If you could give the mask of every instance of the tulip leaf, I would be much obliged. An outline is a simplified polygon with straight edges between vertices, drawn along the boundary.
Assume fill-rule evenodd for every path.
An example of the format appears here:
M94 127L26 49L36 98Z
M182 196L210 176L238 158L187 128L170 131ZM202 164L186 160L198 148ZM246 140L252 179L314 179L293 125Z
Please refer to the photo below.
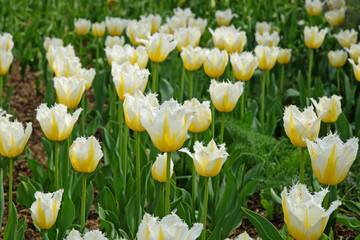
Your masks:
M359 132L360 128L360 95L357 101L355 115L355 131L356 133Z
M5 201L4 197L4 193L3 176L3 170L4 169L0 168L0 220L1 218L0 223L0 230L2 227L2 223L4 211L4 201Z
M114 231L115 231L114 225L111 221L107 220L106 216L106 211L100 207L100 203L98 206L98 212L100 220L100 228L104 230L107 234L108 237L115 238L116 233L115 235Z
M75 205L67 195L68 194L64 194L63 200L62 200L60 212L58 218L58 222L60 238L61 240L64 236L64 234L65 232L72 223L74 219L75 215Z
M23 240L24 238L24 234L27 228L26 225L26 219L27 218L23 217L18 224L18 228L16 232L15 240Z
M161 78L160 89L161 101L163 102L170 99L173 96L174 90L171 84L165 78Z
M261 237L265 240L284 240L278 231L267 219L256 213L248 209L242 207L243 212L256 229Z
M18 222L17 217L17 211L14 203L12 202L10 205L9 213L9 217L7 223L5 227L4 234L4 239L15 239Z
M346 141L353 136L351 126L348 120L344 114L345 113L341 113L338 118L335 124L337 133L338 133L342 141Z
M38 161L32 159L28 159L27 161L28 165L31 170L32 174L32 178L36 181L43 185L45 185L45 183L48 179L47 180L47 176L46 172L42 166Z
M319 78L315 78L314 85L314 96L317 98L319 98L324 96L324 88L322 82Z
M42 138L43 145L47 156L47 165L49 168L50 169L54 170L53 153L52 143L47 139L48 138L43 137Z
M30 208L35 199L34 195L37 190L33 185L29 182L22 181L19 185L17 191L17 202L23 204L25 207Z
M306 106L307 90L305 86L304 80L300 69L298 72L298 74L296 80L298 84L300 92L300 102L302 107L305 106Z
M348 200L344 200L342 203L350 210L354 213L358 215L359 217L360 215L360 203L358 202L356 202Z
M349 217L344 215L338 214L336 219L337 219L338 222L342 224L348 228L349 228L356 231L360 231L360 221L357 219L353 217Z

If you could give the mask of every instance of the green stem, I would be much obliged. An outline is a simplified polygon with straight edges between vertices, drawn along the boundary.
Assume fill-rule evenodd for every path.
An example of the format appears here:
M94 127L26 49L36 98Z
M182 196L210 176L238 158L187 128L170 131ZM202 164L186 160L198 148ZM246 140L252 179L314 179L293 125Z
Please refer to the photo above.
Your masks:
M206 238L206 228L207 214L208 198L208 186L209 178L206 177L205 180L205 186L204 199L203 216L203 227L202 240L205 240Z
M85 225L85 216L86 200L86 189L87 177L87 173L83 172L85 173L82 173L82 192L81 209L81 227L83 228Z
M152 91L153 93L157 92L158 88L158 64L157 62L153 62L153 71L152 86Z
M224 143L223 142L224 136L224 130L225 116L225 112L222 112L221 128L220 131L220 144Z
M184 89L185 75L185 67L183 66L181 77L181 84L180 89L179 102L181 103L183 100Z
M192 173L192 209L193 215L195 218L196 201L196 170L194 164L192 164L192 169L191 167ZM195 133L194 137L194 141L195 143L198 139L198 133Z
M164 208L161 206L164 206L164 183L160 182L160 195L159 204L161 207L159 209L159 216L161 219L164 215Z
M83 41L82 36L80 36L80 40L79 51L79 56L78 56L81 60L82 55L82 51Z
M282 64L281 67L281 72L280 87L280 92L282 96L283 93L283 88L284 80L284 76L285 64Z
M12 196L13 180L13 160L12 158L8 158L9 162L9 207L12 203Z
M82 135L85 135L85 131L86 119L86 111L85 107L86 109L85 98L85 92L84 92L81 99L81 106L82 110L81 117L81 131Z
M96 38L97 43L96 46L96 60L95 58L96 64L95 63L96 68L96 75L100 74L99 73L98 70L99 72L99 52L100 38Z
M337 86L339 94L340 94L340 72L338 67L336 71L337 79Z
M240 119L242 120L244 116L245 112L244 114L245 111L244 108L245 110L245 92L246 92L245 90L247 86L247 84L244 84L244 89L242 94L240 98Z
M59 167L58 158L59 142L57 141L55 141L55 148L54 155L55 161L54 159L55 169L55 190L58 190L59 188Z
M126 184L127 168L128 162L127 148L128 138L129 129L127 125L128 124L124 124L123 139L122 157L123 167L124 179L125 185L126 187Z
M305 166L305 152L306 148L302 147L301 148L300 164L300 183L303 184L304 184L304 180Z
M211 107L212 120L211 125L211 136L214 140L215 136L215 108L213 103L212 102Z
M264 103L265 97L265 88L266 78L266 74L267 73L263 72L263 77L261 93L261 113L260 118L262 130L264 131L264 109L265 101Z
M268 89L270 85L270 70L266 70L266 88Z
M171 156L171 152L167 152L166 175L166 187L165 204L165 215L171 214L170 213L170 168Z
M311 85L312 77L312 69L313 61L314 53L314 49L310 49L310 60L309 64L308 79L308 96L310 99L311 95L311 87L312 83Z
M330 134L331 130L331 123L327 123L327 134Z
M189 86L188 86L189 88L188 90L189 94L188 92L189 96L189 100L191 100L193 97L193 83L194 73L195 72L191 71L189 73L189 83L188 81Z
M136 131L135 134L135 140L136 158L136 185L137 195L137 199L138 207L139 205L142 209L141 204L141 182L140 165L140 135L141 133Z
M122 152L122 146L121 144L123 136L123 113L123 102L119 97L118 102L118 121L119 125L118 136L118 145L119 154L123 153Z
M48 235L48 231L49 230L45 229L43 231L44 236L46 236L46 239L49 239Z
M2 103L3 89L3 79L4 79L3 75L0 75L0 107L2 107Z

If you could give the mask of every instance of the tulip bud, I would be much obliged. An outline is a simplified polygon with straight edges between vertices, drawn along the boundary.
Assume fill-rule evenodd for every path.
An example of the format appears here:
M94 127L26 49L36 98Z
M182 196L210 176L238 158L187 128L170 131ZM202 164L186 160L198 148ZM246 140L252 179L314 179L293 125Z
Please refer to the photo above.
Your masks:
M219 10L218 9L215 13L215 15L218 25L223 26L228 26L230 23L233 17L238 17L238 15L237 14L233 14L231 9L230 8L223 11Z
M234 74L236 79L242 81L246 81L250 80L253 75L254 72L258 65L258 62L256 58L249 52L244 52L240 54L236 53L235 53L231 55L230 59L233 71Z
M304 38L305 44L308 48L315 49L319 49L322 44L327 33L328 29L326 28L319 31L318 27L317 26L313 27L315 26L310 27L306 26L304 30Z
M95 38L96 37L102 37L105 33L105 22L103 21L99 23L97 22L92 24L92 32Z
M313 141L318 135L320 127L321 118L324 113L322 113L317 117L314 111L312 106L308 107L301 113L297 107L297 106L292 105L285 107L284 116L283 118L285 131L287 135L290 139L293 145L301 147L307 147L305 139L310 139L308 140Z
M44 48L46 51L47 53L51 45L52 46L54 47L63 46L63 40L58 38L52 38L46 37L43 44Z
M352 44L350 45L350 49L346 48L345 49L349 54L352 60L356 63L358 63L358 60L360 56L360 43L356 44Z
M349 59L348 61L350 62L353 67L353 71L356 79L360 82L360 56L357 64L352 60L354 59Z
M31 211L31 216L34 222L38 228L43 229L49 229L55 224L60 207L62 198L63 189L61 189L53 193L48 193L36 192L35 195L36 201L32 204L30 209Z
M358 138L353 138L349 139L346 143L343 143L339 137L335 134L331 134L319 139L318 137L314 142L307 140L308 150L311 158L312 166L313 171L319 182L323 184L336 185L344 180L348 173L350 168L356 157L358 149Z
M135 46L142 45L144 40L145 41L146 41L150 35L151 27L152 29L152 25L151 23L147 23L140 21L132 20L134 21L129 21L128 24L127 28L126 33L130 40L131 44ZM152 48L155 48L153 47L155 46L151 45ZM155 49L152 50L155 51Z
M329 61L331 66L338 68L343 66L345 63L347 59L347 52L346 52L342 50L338 50L334 51L329 51L328 54Z
M344 22L346 7L344 7L340 9L333 10L326 12L324 16L326 20L329 24L329 25L333 26L333 27L342 25Z
M162 20L161 16L157 14L156 15L150 14L147 16L141 16L141 20L142 22L151 24L151 34L153 34L158 31L159 28L161 24Z
M163 154L158 154L156 160L152 166L152 176L156 181L161 182L166 182L167 161L167 154L166 152ZM174 166L172 159L170 159L170 178L172 177L173 171L173 164Z
M189 71L193 71L197 70L202 66L203 60L203 49L199 48L201 47L197 47L193 48L192 46L188 46L184 48L183 49L180 55L182 59L185 69Z
M271 24L267 22L257 22L256 25L256 32L262 35L262 34L267 33L269 33L270 35L271 29Z
M10 68L10 66L13 60L13 53L12 55L11 51L7 51L3 49L0 49L0 75L4 75L8 73Z
M245 230L243 233L237 236L238 237L232 240L253 240L248 234ZM228 238L224 239L227 240L231 240Z
M85 90L85 79L76 76L72 76L72 77L65 78L67 77L62 77L58 78L56 77L53 79L54 83L54 87L56 90L56 92L59 103L64 104L68 109L72 109L77 107L80 102L80 101Z
M36 113L36 118L39 122L42 129L47 138L54 141L62 141L68 138L72 131L73 127L79 116L82 110L81 108L76 110L72 115L67 113L67 107L62 104L55 104L50 110L45 104L41 104L36 110L37 114Z
M279 48L277 47L271 47L258 45L255 49L255 52L258 63L258 67L262 70L269 70L273 68L275 64L278 57L279 52Z
M64 240L83 240L83 238L81 236L80 232L74 229L72 229L68 235Z
M212 120L211 116L210 103L209 101L205 101L201 103L195 98L194 98L190 100L186 100L184 103L184 106L195 110L195 113L189 128L189 131L195 133L199 133L205 131L209 128L210 125Z
M219 49L215 48L211 50L207 49L203 49L203 64L205 73L210 77L214 78L218 78L219 77L224 73L226 66L228 62L228 53L224 50L220 51Z
M14 44L13 40L13 36L11 34L7 33L2 33L4 34L0 35L0 50L11 51L13 48Z
M212 78L209 90L211 98L211 100L217 110L221 112L231 112L235 107L239 98L243 92L243 82L237 81L237 82L233 84L230 81L226 82L222 82L220 83L213 79Z
M312 98L310 99L315 107L316 109L317 114L319 115L323 112L321 120L326 123L335 123L342 111L341 106L341 101L339 101L343 98L340 96L332 95L330 99L325 96L319 99L319 103L318 103Z
M105 42L105 46L106 48L110 48L111 49L114 45L123 46L125 44L125 40L124 36L119 37L117 36L109 36L111 35L107 36Z
M293 50L289 49L282 49L282 47L279 51L279 56L278 54L277 62L280 64L288 64L290 62L291 56L291 51Z
M109 239L105 237L105 234L98 230L92 230L90 231L85 233L83 237L84 239L85 240L107 240Z
M203 144L197 141L195 142L194 147L194 153L191 153L188 149L184 148L179 150L179 151L187 153L193 160L196 170L198 174L204 177L213 177L217 175L220 171L227 158L230 155L226 151L225 144L221 144L218 149L214 140L211 140L207 146L203 146Z
M357 32L353 29L350 30L352 31L348 30L344 30L346 31L340 30L341 31L337 34L334 34L334 36L342 47L345 48L350 48L351 46L351 44L356 44L357 40L357 38L358 32Z
M274 32L270 34L266 32L262 34L261 34L257 32L256 31L255 36L256 42L260 45L272 47L274 46L274 47L278 46L280 39L278 32L274 31Z
M174 38L177 42L177 50L181 52L183 47L191 46L194 47L198 46L200 40L201 34L200 29L198 28L193 28L189 27L187 28L180 28L175 30L174 34Z
M105 20L106 28L110 35L114 36L118 36L122 34L123 30L124 30L126 25L126 21L122 19L114 17L106 17Z
M91 25L91 24L90 20L88 20L80 18L81 19L75 19L74 22L75 30L76 34L82 36L87 35L90 29Z
M309 15L313 16L317 16L321 14L323 7L324 3L319 0L306 0L305 3L305 7Z
M150 36L148 40L146 41L142 41L145 45L146 46L149 57L153 62L161 62L165 61L165 60L171 51L173 51L177 44L177 40L173 40L173 36L168 34L156 33L154 35Z
M196 19L192 18L190 20L189 18L188 26L191 27L196 27L200 28L201 35L203 35L205 31L207 24L207 19L199 18Z

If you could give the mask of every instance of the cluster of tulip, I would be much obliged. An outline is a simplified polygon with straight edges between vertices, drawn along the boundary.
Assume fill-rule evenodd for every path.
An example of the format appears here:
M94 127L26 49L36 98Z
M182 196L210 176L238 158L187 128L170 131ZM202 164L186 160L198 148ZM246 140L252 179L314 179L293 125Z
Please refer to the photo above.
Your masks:
M13 37L11 34L7 33L3 33L0 37L0 107L2 107L3 103L2 104L3 87L4 81L3 76L7 74L9 72L10 66L13 61L13 56L12 52L11 52L14 46Z

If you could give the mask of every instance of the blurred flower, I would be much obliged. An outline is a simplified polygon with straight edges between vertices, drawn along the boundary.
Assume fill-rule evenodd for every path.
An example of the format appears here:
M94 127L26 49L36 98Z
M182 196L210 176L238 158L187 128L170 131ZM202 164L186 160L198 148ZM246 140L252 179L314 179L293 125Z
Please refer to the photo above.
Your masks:
M182 19L186 20L186 23L191 17L192 19L195 15L192 12L190 8L187 8L183 9L179 7L173 9L174 15L175 16Z
M0 50L11 51L13 48L14 44L13 40L13 36L11 34L7 33L2 33L4 34L0 34Z
M147 23L140 21L132 20L134 21L129 21L127 26L126 33L129 38L132 45L136 46L141 45L143 44L143 40L147 40L150 35L152 25L151 23Z
M288 192L286 186L281 194L282 198L282 204L285 222L289 232L293 238L298 239L316 240L321 237L331 214L342 203L338 200L333 202L327 211L322 206L322 202L326 195L329 191L327 189L323 189L313 195L310 194L305 184L297 184L291 188L290 192Z
M351 44L356 44L357 40L357 38L358 32L357 32L353 29L350 30L352 31L348 30L340 30L338 34L334 34L334 36L342 47L345 48L350 48Z
M34 222L38 228L43 229L49 229L55 224L60 207L62 198L63 189L61 189L53 193L48 193L36 192L35 197L36 201L32 204L30 209L31 211L31 216Z
M83 240L83 238L81 236L80 232L74 229L73 228L64 240Z
M234 84L229 81L227 82L218 82L214 79L212 79L211 82L209 90L211 98L211 100L217 110L221 112L231 112L235 107L239 98L243 92L243 86L244 82L238 81Z
M77 172L90 173L94 171L103 156L103 151L102 153L101 147L97 139L93 136L88 138L82 137L78 137L72 144L69 149L69 153L70 161L73 167Z
M54 72L55 74L55 70L53 64L53 63L58 60L63 60L66 58L72 58L76 57L75 55L75 51L72 45L67 45L66 47L60 46L52 47L54 46L50 45L48 51L46 55L49 65L53 73Z
M332 9L339 9L345 6L345 0L327 0L326 2L329 8Z
M143 92L145 90L150 72L146 69L140 69L138 64L132 65L128 62L121 64L113 63L111 72L113 77L113 81L115 85L118 96L123 101L125 98L124 94L128 92L131 96L138 90Z
M349 59L348 61L350 62L353 67L353 71L356 79L360 82L360 56L357 64L352 60L354 59Z
M105 33L105 23L103 20L101 23L97 22L92 24L92 32L95 38L96 37L102 37Z
M334 51L329 51L328 54L329 61L331 65L332 66L337 68L342 67L345 63L347 59L347 52L343 50L338 50Z
M163 154L158 154L158 155L155 162L153 163L152 168L151 174L154 179L159 182L166 182L166 178L167 160L167 154L166 152ZM173 164L174 166L172 159L170 159L170 178L172 177L173 171Z
M120 18L114 17L106 17L105 20L106 27L109 34L113 36L117 36L121 35L124 30L126 26L126 20Z
M237 236L237 238L232 239L234 240L253 240L248 234L245 230L243 233ZM224 240L232 240L228 238L227 238Z
M11 51L7 51L3 49L0 49L0 75L4 75L8 73L10 68L10 66L13 60L13 55Z
M160 151L165 152L170 152L177 151L183 144L185 140L187 133L189 127L194 114L196 113L192 110L179 104L176 100L170 99L159 106L154 108L146 107L140 109L140 118L142 126L146 129L150 136L153 143Z
M191 46L194 47L198 46L200 40L201 34L200 29L196 27L190 27L186 28L180 28L175 30L174 34L174 38L177 42L177 50L181 52L183 47Z
M119 37L117 36L110 36L110 35L106 37L105 43L105 47L107 48L111 48L115 45L123 46L125 44L125 40L124 36Z
M233 17L238 17L238 15L237 14L233 14L231 9L229 8L223 11L219 10L218 9L215 13L215 15L218 25L223 26L228 26L230 23Z
M226 152L225 145L226 144L222 144L217 147L215 141L212 139L207 146L203 146L203 144L198 141L195 142L194 147L194 153L191 153L187 148L183 148L178 151L187 153L193 160L195 168L198 174L204 177L213 177L217 175L220 171L227 158L230 155Z
M269 33L270 35L271 29L271 24L267 22L257 22L256 25L256 32L260 34Z
M77 57L64 57L63 59L59 58L55 58L53 62L53 66L54 72L56 77L69 77L74 76L79 74L81 67L81 63L79 58Z
M105 237L105 233L100 232L102 231L96 230L92 230L90 231L85 233L83 237L84 240L107 240L109 239Z
M312 27L305 26L304 33L304 37L305 45L309 48L314 49L318 49L322 44L327 33L328 29L326 28L319 31L318 27L316 26L310 26Z
M324 14L324 16L326 20L329 24L330 25L336 27L334 26L339 26L343 24L344 22L346 7L342 7L344 8L329 11Z
M270 34L266 32L262 34L261 34L257 32L255 34L255 38L258 45L269 46L269 47L278 46L280 39L278 32L275 31Z
M90 20L85 19L81 18L77 19L74 19L74 23L75 29L76 34L82 36L87 35L90 29L91 25L91 24Z
M87 69L82 69L84 68L80 69L78 76L79 78L83 78L85 82L85 90L89 90L92 85L92 83L95 77L96 72L95 71L93 68Z
M173 34L177 28L183 28L187 27L187 19L185 18L180 18L176 16L172 16L171 18L166 17L167 25L166 23L167 27L168 33ZM164 31L159 31L162 32Z
M195 113L190 125L189 130L191 132L195 133L199 133L207 130L209 127L212 120L211 116L210 103L209 101L205 101L201 103L195 98L190 99L192 100L187 100L184 102L184 106L185 106L194 110L195 110Z
M137 48L136 46L136 53L137 57L136 62L139 66L140 69L143 69L147 67L149 57L147 52L146 47L142 46L138 46Z
M47 53L48 51L50 46L56 47L59 46L63 46L63 40L59 38L53 38L45 37L44 44L43 42L44 49L45 49ZM1 39L0 41L1 43Z
M309 98L312 102L316 109L317 114L319 115L323 113L321 120L326 123L335 123L338 117L341 113L342 111L341 106L341 102L342 96L332 95L331 98L324 96L319 99L319 103L317 103L313 98Z
M237 53L241 53L243 50L245 43L246 45L247 39L246 34L244 31L240 31L233 29L232 30L230 29L224 37L224 46L226 50L229 54Z
M16 157L22 153L29 138L32 132L32 123L30 122L26 124L26 129L24 129L23 124L17 121L11 122L9 119L10 115L0 116L0 153L3 157L12 158Z
M324 2L322 2L319 0L306 0L305 3L305 7L309 15L313 16L317 16L321 14L323 8Z
M120 64L127 62L128 62L133 65L137 62L138 58L138 57L136 49L132 46L128 44L127 44L123 46L116 45L111 48L106 47L105 52L109 65L111 66L113 62L117 62L115 63Z
M72 115L67 113L67 107L62 104L56 104L50 109L43 103L36 109L37 115L36 113L36 118L39 122L42 130L48 139L55 141L62 141L68 138L72 131L73 127L79 116L82 110L81 108L76 110Z
M232 66L233 74L234 74L236 79L241 81L245 81L250 80L253 75L254 72L258 65L258 61L257 60L253 54L249 52L242 52L241 54L235 53L230 56L230 61Z
M313 142L306 139L309 153L311 158L312 166L313 171L319 182L323 184L336 185L344 180L348 173L350 168L356 157L358 149L358 138L351 138L345 143L342 142L338 135L334 134L330 134L322 138L318 138Z
M168 34L156 33L154 35L150 36L148 40L146 41L142 41L145 45L146 46L149 57L153 62L161 62L165 61L165 60L171 51L175 49L177 42L176 40L173 40L173 36Z
M255 49L255 52L258 63L258 67L262 70L269 70L273 68L275 64L278 57L279 52L279 48L277 47L271 47L258 45Z
M159 28L161 24L162 19L160 15L156 14L157 15L150 14L146 16L141 16L141 21L146 23L150 23L151 25L151 29L150 33L153 34L158 31Z
M220 50L224 50L225 48L225 38L228 33L232 30L229 29L233 29L236 31L235 27L232 25L229 27L227 27L223 26L219 27L214 30L213 31L210 27L209 30L212 35L212 39L215 47L219 49Z
M188 26L191 27L196 27L200 28L201 35L203 35L205 31L207 24L207 19L199 18L193 19L195 18L191 18L190 20L189 18Z
M278 63L281 64L288 64L290 62L291 56L291 51L293 50L289 49L280 48L279 53L277 60Z
M196 240L200 236L203 226L199 223L195 223L191 229L188 229L187 223L183 222L174 212L164 217L160 222L157 217L154 217L147 213L146 212L139 226L138 231L136 236L138 240L157 240L161 239L168 240Z
M360 56L360 43L356 44L351 44L350 46L350 50L349 48L345 48L345 49L349 54L352 60L356 63L358 63L358 60Z
M301 147L307 147L305 139L312 141L318 136L320 128L320 124L323 113L322 113L317 117L312 106L305 108L303 112L300 112L296 105L290 105L285 107L284 116L283 118L285 131L287 135L290 139L293 145Z
M226 66L228 62L228 53L224 50L221 51L217 48L211 49L213 50L205 49L203 51L203 64L205 73L210 77L215 78L219 77L224 73Z
M189 71L193 71L197 70L202 66L203 60L203 49L199 48L201 47L197 47L193 48L192 46L188 46L184 48L183 48L181 53L180 55L182 59L185 69Z
M56 91L57 98L59 102L60 103L65 105L68 109L72 109L77 107L85 90L85 80L86 79L75 76L70 76L72 77L59 77L61 78L56 77L53 79L54 83L54 87Z
M143 91L137 90L136 90L133 95L127 94L127 93L123 96L125 96L124 104L123 102L125 120L127 125L131 130L139 132L143 131L146 129L141 125L140 116L140 109L143 107L148 107L146 106L154 107L158 107L159 104L157 99L157 95L156 94L148 93L145 97L142 92Z

